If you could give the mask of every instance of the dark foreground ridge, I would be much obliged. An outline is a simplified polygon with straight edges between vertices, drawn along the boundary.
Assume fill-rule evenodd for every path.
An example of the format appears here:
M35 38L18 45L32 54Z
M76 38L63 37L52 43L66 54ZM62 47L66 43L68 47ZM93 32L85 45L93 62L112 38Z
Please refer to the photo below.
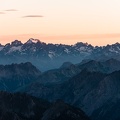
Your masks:
M17 93L11 94L13 93L2 92L1 90L0 95L0 120L89 120L89 119L85 114L84 112L77 108L71 106L67 104L60 100L59 100L54 103L50 103L44 100L40 99L24 94Z

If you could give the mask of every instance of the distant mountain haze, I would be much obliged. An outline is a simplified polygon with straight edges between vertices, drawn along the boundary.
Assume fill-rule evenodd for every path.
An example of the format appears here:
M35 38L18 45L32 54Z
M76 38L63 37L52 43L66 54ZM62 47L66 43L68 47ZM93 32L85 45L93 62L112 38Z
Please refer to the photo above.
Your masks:
M75 64L80 62L85 59L90 59L100 61L104 61L113 58L119 60L120 60L120 44L118 43L101 47L96 46L96 47L86 43L79 42L74 45L55 44L50 43L48 44L44 43L37 39L30 38L28 41L23 44L21 41L16 40L11 43L5 44L7 45L0 45L0 55L1 59L0 60L0 64L8 64L13 63L30 62L42 71L50 70L51 69L58 68L65 62L71 62Z
M86 62L82 62L78 64L75 64L68 62L63 63L60 68L56 69L52 69L44 72L42 72L33 65L32 64L28 62L24 63L7 65L0 65L0 90L10 91L13 92L18 91L22 89L27 86L29 86L32 82L33 86L35 84L59 84L63 83L73 77L80 73L81 71L86 70L90 71L91 72L95 72L108 73L106 74L111 73L115 71L120 70L120 61L119 61L115 59L110 59L108 60L103 62L92 60L90 60Z
M58 69L53 69L43 72L42 72L29 62L17 64L4 65L0 65L0 90L2 90L10 92L24 92L36 97L45 99L49 101L55 102L56 100L60 99L64 101L69 104L82 109L89 116L94 120L106 120L109 116L110 120L116 120L120 118L119 114L119 93L120 65L120 61L112 58L105 61L90 60L88 59L82 61L81 63L75 64L68 62L63 63ZM53 107L47 110L44 114L45 116L43 120L47 120L56 113L56 114L55 115L57 118L58 113L55 112L59 108L58 112L61 112L61 110L66 110L66 107L60 108L62 107L64 103L58 102L58 104L55 104L56 108ZM4 120L7 114L11 116L12 117L18 117L20 115L17 115L13 111L12 113L8 111L0 114L4 117ZM60 117L61 119L65 118L69 118L68 113L64 113L64 117ZM113 110L115 111L115 115L112 115ZM27 115L28 116L32 114L28 112ZM22 95L18 94L18 98ZM53 112L51 112L51 110L56 110ZM22 116L26 117L26 114ZM75 116L77 115L73 116L77 119Z

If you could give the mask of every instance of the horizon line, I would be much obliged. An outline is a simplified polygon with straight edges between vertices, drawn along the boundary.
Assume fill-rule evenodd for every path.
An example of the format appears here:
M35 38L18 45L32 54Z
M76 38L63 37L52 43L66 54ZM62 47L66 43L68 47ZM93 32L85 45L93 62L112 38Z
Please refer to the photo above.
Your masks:
M31 38L39 39L42 42L49 43L58 44L73 45L79 42L91 44L93 46L106 46L108 44L110 45L115 43L119 43L120 41L119 39L118 41L112 40L112 42L109 40L115 38L120 38L120 33L109 33L107 34L84 34L68 35L53 35L37 34L26 34L10 35L4 35L0 36L0 39L4 39L2 40L5 42L0 44L7 45L5 44L10 43L15 40L19 40L23 43L24 43ZM107 39L105 40L109 42L107 42L102 45L97 45L101 42L106 42L101 40L103 39ZM94 45L92 44L92 42L96 42L98 44ZM9 41L7 39L8 37ZM90 40L91 39L93 40ZM100 42L99 41L100 39Z
M46 43L46 42L39 40L41 39L34 38L36 39L32 38L29 38L29 39L24 42L23 42L20 40L16 39L12 41L5 44L1 44L0 42L0 45L6 46L4 45L10 44L16 40L20 41L23 45L24 44L31 39L37 40L41 42L42 43L44 43L48 45L48 44L61 45L59 44L64 45L66 45L73 46L77 44L77 43L81 43L93 46L94 47L104 47L108 45L120 44L120 42L116 42L111 44L107 44L102 46L103 45L98 46L100 45L95 45L95 46L87 42L85 42L79 41L73 44L69 44L59 43L54 43L50 42Z

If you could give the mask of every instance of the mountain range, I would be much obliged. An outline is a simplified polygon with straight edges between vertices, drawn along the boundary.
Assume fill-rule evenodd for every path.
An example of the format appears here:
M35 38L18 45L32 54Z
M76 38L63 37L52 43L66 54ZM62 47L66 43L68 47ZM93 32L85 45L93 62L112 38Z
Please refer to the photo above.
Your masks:
M95 47L86 43L77 43L74 45L52 44L47 44L36 39L31 38L24 44L20 41L16 40L9 44L4 45L0 45L0 84L0 90L6 91L8 92L0 92L0 120L5 120L9 119L22 120L61 120L67 119L72 120L88 120L89 118L92 120L119 120L120 118L119 112L120 98L120 48L120 44L118 43L101 47ZM83 113L86 112L87 116Z
M31 95L51 101L56 101L57 99L61 99L70 104L77 107L81 108L86 114L92 118L92 120L107 120L109 117L109 120L116 120L120 119L119 109L120 93L120 71L116 71L112 73L108 74L99 72L90 72L86 70L83 70L78 74L70 79L66 81L61 83L43 84L42 84L38 82L33 83L22 90L22 92L25 92Z
M109 115L109 120L116 120L120 118L119 111L119 104L120 96L119 98L120 89L119 84L120 86L120 69L119 67L120 61L114 59L110 59L104 62L100 62L94 61L92 60L86 63L80 63L76 65L69 63L64 63L59 69L51 70L45 72L40 75L36 81L28 85L24 88L19 91L24 92L25 92L33 96L34 96L48 100L53 102L57 100L57 99L61 99L70 104L77 107L81 108L86 114L92 118L92 120L107 120ZM113 108L115 112L114 116L113 114ZM70 73L70 77L68 73Z
M30 62L42 71L51 70L49 69L57 68L61 66L63 62L67 62L68 61L74 63L79 63L83 60L85 59L89 59L101 61L107 60L111 58L114 58L120 60L120 44L118 43L117 43L110 45L100 47L96 46L95 47L87 43L85 43L79 42L73 45L55 44L50 43L48 44L44 43L37 39L30 38L28 41L23 44L21 41L17 40L14 41L5 45L0 45L0 64L9 64L13 63Z
M115 59L110 59L108 60L103 62L92 60L88 61L84 61L80 63L76 64L74 64L70 62L66 62L61 65L58 69L54 69L46 71L47 72L42 72L30 63L29 62L25 63L6 65L0 65L0 90L2 90L10 92L20 92L29 94L38 98L46 99L50 102L54 102L60 99L71 105L81 109L93 120L107 120L109 117L109 120L116 120L120 118L119 111L120 89L119 84L120 86L120 61L119 61ZM115 113L114 114L113 116L113 109Z
M109 59L109 60L102 62L94 60L91 60L86 62L82 62L78 64L75 64L68 62L63 63L58 69L54 69L46 71L39 75L39 76L36 80L35 82L38 82L39 84L43 83L42 84L60 83L65 82L67 80L68 80L78 74L83 70L85 70L93 72L97 72L106 73L106 74L111 73L115 71L120 70L120 61L119 61L115 59Z
M54 69L43 72L42 72L29 62L17 64L4 65L0 65L0 90L2 90L12 92L19 91L19 89L21 89L29 85L34 84L38 84L36 85L43 84L60 84L65 82L66 81L67 81L78 74L82 71L85 70L93 72L97 72L106 73L106 74L111 73L115 71L120 70L120 61L114 59L110 59L108 60L103 62L92 60L86 62L78 63L80 64L75 64L68 62L63 63L58 69Z

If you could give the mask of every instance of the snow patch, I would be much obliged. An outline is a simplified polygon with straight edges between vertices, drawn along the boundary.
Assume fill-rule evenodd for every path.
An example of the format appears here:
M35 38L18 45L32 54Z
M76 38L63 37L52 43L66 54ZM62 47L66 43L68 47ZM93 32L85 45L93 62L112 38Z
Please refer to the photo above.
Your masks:
M55 52L51 51L50 50L48 55L52 60L55 55Z
M66 47L64 51L67 53L71 53L70 52Z
M112 48L109 49L110 52L118 53L120 53Z
M0 47L0 52L3 48L5 47Z
M39 42L41 42L37 39L30 38L26 43L26 44L30 44Z
M16 51L21 51L21 47L23 46L16 46L18 47L14 46L12 47L11 47L8 53L10 53Z
M77 48L75 49L79 51L80 52L82 51L86 51L86 47L79 47L81 48Z
M120 47L117 46L117 49L120 50Z

